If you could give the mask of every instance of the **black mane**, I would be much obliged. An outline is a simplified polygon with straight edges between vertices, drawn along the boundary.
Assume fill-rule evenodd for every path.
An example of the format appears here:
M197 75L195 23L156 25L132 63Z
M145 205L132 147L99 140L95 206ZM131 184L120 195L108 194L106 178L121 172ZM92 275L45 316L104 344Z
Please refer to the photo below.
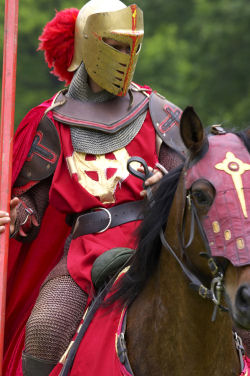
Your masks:
M145 283L157 265L159 258L161 246L159 235L161 228L165 228L166 223L177 186L181 172L183 168L183 164L167 173L162 179L158 189L154 194L153 202L149 202L145 213L145 217L139 229L139 244L129 270L121 280L116 289L109 302L112 302L118 299L129 304L132 302L142 289Z
M243 131L240 131L234 133L242 140L246 147L249 153L250 153L250 128L247 129Z
M164 176L157 190L154 194L154 201L148 203L145 214L145 217L139 229L139 244L136 252L131 262L130 268L120 281L108 302L111 303L118 299L122 302L131 303L141 291L149 277L155 269L158 262L161 248L161 244L159 235L162 228L165 228L171 206L177 186L184 164L177 167ZM244 131L232 132L238 136L243 142L250 154L250 128ZM196 158L201 159L208 149L207 143Z

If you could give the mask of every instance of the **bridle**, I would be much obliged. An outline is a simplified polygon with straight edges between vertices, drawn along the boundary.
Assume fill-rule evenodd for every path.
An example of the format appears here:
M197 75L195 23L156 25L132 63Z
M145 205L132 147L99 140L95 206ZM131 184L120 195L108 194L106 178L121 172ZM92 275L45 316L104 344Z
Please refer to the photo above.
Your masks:
M190 287L196 291L197 291L200 296L205 299L210 299L215 305L212 317L212 321L215 321L218 309L225 311L229 310L221 304L221 300L224 289L224 276L228 263L227 259L219 262L212 256L210 247L206 235L199 217L197 213L196 207L193 201L191 192L186 192L186 201L191 214L191 220L189 238L186 244L184 242L185 219L183 217L182 235L180 239L181 250L184 255L187 256L185 250L190 247L194 239L195 225L196 224L203 242L206 252L201 252L199 256L207 258L208 267L212 275L210 287L206 287L201 281L201 280L177 255L166 239L162 229L160 233L160 237L163 247L166 248L175 259L180 266L183 272L190 282Z
M215 321L218 309L225 311L229 309L221 305L221 298L224 291L224 286L223 281L226 268L228 264L228 261L218 263L211 254L211 250L204 230L198 215L193 201L191 192L183 192L185 199L184 208L186 205L186 201L191 213L191 223L188 243L184 244L185 215L183 214L182 236L180 242L182 252L186 257L187 255L185 251L193 242L195 230L195 222L197 226L207 252L200 253L201 256L207 258L208 265L213 277L211 283L210 288L206 287L201 281L182 261L176 254L173 249L167 241L162 229L160 233L160 237L162 244L176 260L184 273L190 282L190 287L196 291L197 291L200 296L205 299L210 299L215 305L212 317L212 321ZM143 186L146 190L149 203L150 206L154 205L154 201L152 191L150 187L146 187L144 183L146 179L150 177L151 174L144 159L140 157L135 156L128 159L127 166L129 172L143 181ZM134 162L140 163L144 170L144 174L136 170L130 165ZM185 209L181 212L184 213Z
M221 304L221 299L225 290L224 283L224 277L229 261L225 259L218 261L212 255L211 249L205 232L197 212L195 204L194 204L191 191L186 191L185 188L183 192L184 202L182 213L182 230L179 239L182 254L188 259L187 254L185 251L193 243L195 232L195 225L196 225L204 245L206 252L200 252L200 256L206 258L208 266L212 276L210 287L206 287L201 280L177 255L166 239L162 228L160 232L160 237L163 247L172 255L179 265L190 283L190 287L196 291L202 298L211 300L214 304L214 308L211 320L213 323L216 319L218 309L227 312L230 310ZM135 176L145 181L150 175L146 162L141 157L131 157L128 162L127 166L130 173ZM245 352L241 339L235 331L233 331L233 336L241 367L241 371L243 371L245 366L244 358ZM185 224L185 210L187 206L190 211L191 215L190 229L187 243L184 242ZM150 206L154 206L154 199L151 187L147 187L143 184L144 189L146 189L148 201ZM144 169L144 174L133 169L131 165L132 162L139 162Z
M195 223L196 223L207 252L201 252L199 255L207 259L209 269L213 277L211 281L210 288L206 287L201 281L199 277L188 268L177 255L166 239L162 228L160 232L160 237L163 247L170 252L180 266L183 272L190 282L190 287L196 291L202 298L211 300L214 304L214 308L211 321L215 322L218 309L227 312L230 310L221 304L221 299L225 290L224 285L224 275L229 262L225 259L219 262L212 256L210 247L203 227L199 217L194 203L192 197L191 192L187 192L186 197L191 214L191 219L190 232L188 241L184 246L184 235L182 232L181 243L182 254L186 255L185 251L192 243L194 239L195 227ZM241 337L237 333L236 331L233 331L233 336L236 350L240 359L241 372L243 372L245 365L244 359L245 351L243 346ZM183 229L186 228L184 224Z

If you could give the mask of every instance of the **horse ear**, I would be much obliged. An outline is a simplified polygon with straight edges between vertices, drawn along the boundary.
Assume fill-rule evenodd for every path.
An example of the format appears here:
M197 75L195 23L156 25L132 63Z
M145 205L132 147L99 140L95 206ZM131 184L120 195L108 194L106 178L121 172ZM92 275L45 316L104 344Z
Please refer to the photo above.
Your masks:
M188 106L183 112L180 123L180 131L182 139L185 145L190 152L195 155L200 151L204 143L205 139L205 134L203 126L199 118L194 110L192 106Z

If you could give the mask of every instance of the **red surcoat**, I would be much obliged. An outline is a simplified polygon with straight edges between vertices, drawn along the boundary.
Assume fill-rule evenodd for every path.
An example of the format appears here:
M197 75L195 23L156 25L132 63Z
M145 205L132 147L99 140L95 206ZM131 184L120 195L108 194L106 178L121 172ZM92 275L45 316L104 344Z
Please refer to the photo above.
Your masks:
M39 291L39 287L48 273L61 257L65 239L70 230L65 223L65 213L80 212L95 207L110 207L125 202L139 200L142 183L139 179L128 175L118 181L113 192L113 202L105 203L99 197L89 193L79 182L75 173L70 176L65 158L72 156L73 150L71 142L69 127L65 126L54 121L62 143L62 152L53 179L50 191L50 204L45 213L39 234L36 240L30 244L21 245L13 239L9 259L9 270L8 293L6 313L6 340L4 370L4 375L19 375L20 365L19 361L23 347L25 323L30 313ZM90 277L91 267L96 257L108 249L115 247L123 247L136 248L136 237L131 235L139 225L139 221L124 224L100 234L88 235L76 239L72 242L68 256L68 269L74 279L86 292L90 293L92 289ZM15 136L14 155L13 182L18 175L22 166L26 159L36 132L37 127L45 111L51 104L52 99L31 110L21 123ZM155 132L149 112L148 112L142 128L132 141L124 149L127 156L138 155L145 159L149 166L154 166L158 159L156 153ZM113 166L106 171L108 180L115 172ZM116 155L109 154L104 158L117 159ZM89 173L94 183L96 178L95 170L93 174ZM47 114L52 119L52 113ZM123 157L124 153L118 159Z
M120 152L109 153L102 157L98 162L95 156L89 155L84 155L84 161L94 161L93 168L97 168L97 171L83 171L84 176L87 172L89 177L83 176L85 182L91 185L91 190L97 192L99 187L98 174L101 174L107 178L107 182L113 179L113 192L107 192L108 197L102 199L98 196L91 194L88 189L79 183L78 173L73 172L70 176L67 160L72 157L74 151L72 146L69 127L65 125L60 124L59 128L62 147L62 153L55 172L50 191L50 203L61 212L68 213L76 213L99 207L109 207L130 201L141 200L140 191L143 189L141 180L128 174L126 170L126 161L117 159L128 158L132 156L139 156L145 159L149 166L154 166L158 160L156 152L156 138L154 129L149 112L140 130L133 140ZM91 234L79 237L72 241L68 255L68 268L71 275L76 282L89 294L91 293L91 268L95 259L105 251L115 247L122 247L135 248L137 239L134 233L140 222L134 221L113 228L101 233L95 234ZM116 163L119 169L122 162L124 169L115 181L114 177L117 172Z

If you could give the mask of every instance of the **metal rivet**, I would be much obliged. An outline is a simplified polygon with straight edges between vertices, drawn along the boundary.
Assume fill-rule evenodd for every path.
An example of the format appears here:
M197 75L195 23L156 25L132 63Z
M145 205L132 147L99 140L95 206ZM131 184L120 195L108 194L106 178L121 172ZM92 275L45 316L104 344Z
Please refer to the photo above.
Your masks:
M225 230L224 235L226 241L227 239L227 241L231 239L231 231L229 230Z
M244 249L245 245L244 240L245 239L239 238L236 240L237 248L240 250Z
M46 168L49 169L50 169L50 164L47 164Z
M215 220L212 224L213 229L214 233L219 233L220 231L220 226L218 222L216 221Z

